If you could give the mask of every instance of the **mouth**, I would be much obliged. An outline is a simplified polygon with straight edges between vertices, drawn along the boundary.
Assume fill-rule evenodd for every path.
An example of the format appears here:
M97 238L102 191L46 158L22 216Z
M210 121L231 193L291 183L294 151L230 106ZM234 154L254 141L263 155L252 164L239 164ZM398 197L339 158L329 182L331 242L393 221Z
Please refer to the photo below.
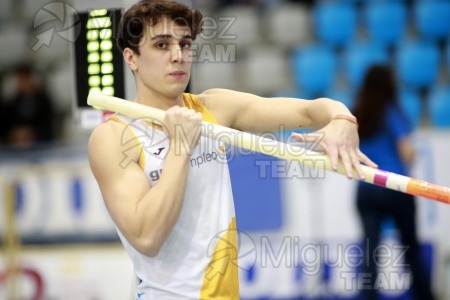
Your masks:
M169 73L169 75L174 76L182 76L186 74L185 72L181 71L177 71Z

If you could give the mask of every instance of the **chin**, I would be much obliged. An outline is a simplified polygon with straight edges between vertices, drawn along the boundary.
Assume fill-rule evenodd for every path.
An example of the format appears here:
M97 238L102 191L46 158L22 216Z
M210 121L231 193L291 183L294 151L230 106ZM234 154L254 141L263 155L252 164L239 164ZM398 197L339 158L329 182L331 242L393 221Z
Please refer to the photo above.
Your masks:
M180 84L173 87L173 89L178 95L185 92L188 86L188 83L183 83L185 84Z
M175 98L179 96L183 93L185 92L186 88L182 87L173 87L166 90L166 92L164 94L171 98Z

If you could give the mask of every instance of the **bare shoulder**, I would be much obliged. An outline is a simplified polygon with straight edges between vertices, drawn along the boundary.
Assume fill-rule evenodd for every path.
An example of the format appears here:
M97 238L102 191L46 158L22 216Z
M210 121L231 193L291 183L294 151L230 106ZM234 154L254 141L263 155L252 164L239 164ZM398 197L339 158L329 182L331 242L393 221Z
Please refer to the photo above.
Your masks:
M120 137L121 133L125 128L125 126L119 123L111 122L110 120L99 125L93 130L89 139L88 148L90 154L94 154L98 151L95 150L100 150L106 146L107 143L109 147L116 142Z
M262 97L252 94L233 90L216 88L214 89L209 89L205 91L198 95L199 99L206 105L209 103L219 103L224 102L228 105L240 104L244 104L250 101L250 102L263 99Z
M214 88L213 89L209 89L204 91L200 94L198 96L200 100L204 103L206 103L203 101L219 101L223 99L231 97L235 98L238 97L238 98L244 96L242 95L246 95L246 93L228 89Z
M204 105L208 107L209 104L213 105L225 98L228 97L234 93L236 93L235 91L224 89L217 88L213 89L208 89L197 95Z
M211 88L213 89L208 89L202 92L200 95L207 96L220 95L226 93L233 92L232 90L219 88Z
M249 94L232 90L226 89L221 89L217 88L207 90L198 95L200 100L211 112L216 118L219 122L219 124L226 126L230 126L233 124L237 114L244 109L245 105L249 103L247 100L251 98L256 96Z
M106 121L95 128L91 134L88 145L88 154L92 169L103 168L107 165L112 163L114 164L119 163L124 158L125 152L123 151L127 150L126 156L137 162L139 155L139 147L134 147L128 142L132 141L137 143L137 140L133 137L131 132L127 129L125 125L117 122L110 121Z

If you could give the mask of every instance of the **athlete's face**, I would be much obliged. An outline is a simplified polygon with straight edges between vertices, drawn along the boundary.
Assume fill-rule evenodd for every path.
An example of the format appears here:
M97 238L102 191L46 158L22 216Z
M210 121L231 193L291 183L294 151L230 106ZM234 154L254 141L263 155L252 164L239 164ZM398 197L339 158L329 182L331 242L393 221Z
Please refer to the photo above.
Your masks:
M184 25L179 25L169 18L163 17L157 24L148 26L139 46L139 55L128 49L131 54L127 56L127 49L124 53L127 63L134 72L136 79L138 88L148 90L152 93L161 94L168 97L175 97L181 94L185 89L189 81L192 62L192 52L191 48L192 42L191 31L189 27Z

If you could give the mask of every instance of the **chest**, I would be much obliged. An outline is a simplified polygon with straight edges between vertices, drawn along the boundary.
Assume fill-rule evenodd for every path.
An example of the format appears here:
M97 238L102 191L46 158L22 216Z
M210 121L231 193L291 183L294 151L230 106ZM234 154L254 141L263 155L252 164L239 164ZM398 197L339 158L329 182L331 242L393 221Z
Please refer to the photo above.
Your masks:
M144 170L152 186L159 181L162 174L169 149L177 155L183 155L183 149L170 149L170 141L169 137L163 131L154 132L149 136L140 138L141 150L139 158L139 163ZM212 139L204 137L200 137L198 144L193 150L189 158L189 176L198 178L201 177L212 177L216 175L218 170L227 162L225 146L222 142Z

